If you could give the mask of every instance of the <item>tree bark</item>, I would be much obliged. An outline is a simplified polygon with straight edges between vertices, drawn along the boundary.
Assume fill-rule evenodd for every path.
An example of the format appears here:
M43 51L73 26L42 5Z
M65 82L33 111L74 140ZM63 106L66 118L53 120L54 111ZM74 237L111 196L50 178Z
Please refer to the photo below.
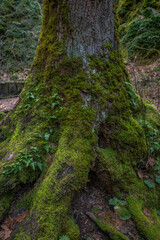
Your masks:
M32 68L32 72L20 97L20 102L15 110L6 117L1 124L1 164L0 185L1 205L3 209L1 213L1 219L10 206L15 194L23 184L32 184L34 196L31 202L29 216L21 226L12 234L12 239L36 239L41 240L58 239L64 234L68 233L75 225L74 221L69 227L69 215L71 202L76 193L87 185L90 170L94 171L97 178L102 186L114 196L119 193L124 194L123 198L128 199L129 208L138 229L147 240L160 239L159 230L152 235L153 227L149 224L149 233L140 230L145 225L146 217L142 214L136 218L135 209L142 210L139 203L133 207L132 196L139 198L144 201L144 205L151 209L156 208L158 203L158 196L156 190L148 190L143 181L137 177L136 173L138 166L146 161L147 149L144 132L136 120L142 116L141 109L141 102L132 89L130 90L134 95L134 99L130 96L128 87L129 79L118 48L117 22L115 12L115 5L113 1L107 0L58 0L54 1L44 0L43 5L43 20L40 37ZM128 239L115 230L111 239ZM145 113L151 112L159 120L159 115L149 105ZM73 240L79 239L76 233L69 236ZM140 218L142 222L139 227L138 223ZM130 103L135 100L135 106ZM9 201L4 204L6 197ZM109 227L109 232L114 228Z

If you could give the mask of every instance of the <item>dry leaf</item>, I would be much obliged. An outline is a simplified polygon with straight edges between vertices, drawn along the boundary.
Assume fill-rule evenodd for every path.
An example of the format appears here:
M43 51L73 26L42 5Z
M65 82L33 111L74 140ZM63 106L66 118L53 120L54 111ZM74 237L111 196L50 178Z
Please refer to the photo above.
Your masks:
M5 233L3 239L4 240L8 239L10 236L12 231L8 229L8 231L5 231Z
M137 173L139 178L142 179L143 179L144 176L142 171L140 170L139 169Z
M24 220L28 215L28 211L25 211L27 212L22 212L24 213L20 214L16 217L14 217L14 220L19 223L20 222L24 221Z
M155 159L150 157L149 159L148 157L148 160L146 164L146 168L147 168L155 166Z

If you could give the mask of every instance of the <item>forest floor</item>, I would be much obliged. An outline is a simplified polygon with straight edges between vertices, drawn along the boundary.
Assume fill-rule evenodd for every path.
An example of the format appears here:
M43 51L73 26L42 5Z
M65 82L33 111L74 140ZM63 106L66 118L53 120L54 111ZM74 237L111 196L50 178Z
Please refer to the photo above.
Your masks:
M76 195L72 203L72 215L76 221L80 229L81 235L81 240L89 240L87 239L96 240L111 240L105 231L104 233L89 216L93 216L105 222L107 221L113 228L125 235L131 240L140 240L138 234L134 225L133 221L130 219L126 221L121 220L119 216L114 212L114 206L109 205L109 200L111 199L111 195L105 191L108 191L103 189L97 183L97 179L95 182L91 182L81 191Z
M127 65L127 68L130 76L131 82L132 80L133 87L138 95L140 95L140 97L145 99L149 101L149 103L153 105L159 112L160 108L160 60L158 60L153 63L149 65L143 65L145 66L139 65L133 62L129 62Z
M114 212L114 206L109 205L109 200L111 199L111 195L101 188L97 180L93 180L90 175L91 180L86 186L83 190L76 194L76 195L72 202L70 213L71 216L73 216L80 229L80 240L110 240L109 236L99 228L96 224L90 217L91 215L97 217L103 221L107 221L115 229L120 232L127 236L131 240L140 240L143 238L139 238L137 231L132 220L130 219L126 221L121 220L119 216ZM12 240L17 232L21 224L25 220L29 213L27 209L25 209L25 204L23 207L23 201L24 197L28 194L32 194L32 186L26 186L18 191L15 195L12 205L5 219L1 220L0 231L0 240Z

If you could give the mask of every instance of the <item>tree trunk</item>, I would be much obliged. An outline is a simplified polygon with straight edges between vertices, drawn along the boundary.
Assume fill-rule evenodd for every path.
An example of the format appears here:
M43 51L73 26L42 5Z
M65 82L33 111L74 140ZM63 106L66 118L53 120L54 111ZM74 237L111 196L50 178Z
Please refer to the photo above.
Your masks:
M10 239L21 239L56 240L66 234L73 240L79 239L79 231L76 224L70 216L70 206L75 195L84 188L89 180L89 173L93 172L99 184L112 196L120 196L127 201L127 207L140 234L147 240L160 239L159 223L152 214L147 218L142 211L142 207L151 210L158 208L158 194L155 189L148 189L143 180L138 178L136 174L139 168L145 165L147 154L147 146L144 131L137 121L143 117L141 109L143 104L130 86L129 79L118 48L117 24L114 1L106 0L43 0L43 20L40 37L32 68L32 72L20 96L21 100L16 109L7 116L1 123L1 155L0 192L1 200L0 217L3 219L20 188L29 185L33 187L32 197L30 201L30 212L24 223L14 231ZM130 239L112 227L106 227L92 216L92 220L112 239ZM159 116L151 106L145 104L146 117L154 127L158 126ZM151 114L157 121L151 120Z

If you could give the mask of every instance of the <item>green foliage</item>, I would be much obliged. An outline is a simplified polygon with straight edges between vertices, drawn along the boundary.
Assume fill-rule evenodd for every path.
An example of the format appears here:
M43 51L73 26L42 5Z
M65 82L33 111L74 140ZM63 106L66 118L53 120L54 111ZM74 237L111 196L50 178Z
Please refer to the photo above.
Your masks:
M150 155L154 155L160 152L160 142L159 131L156 129L152 128L150 124L146 121L144 120L140 120L139 122L140 124L144 129L146 137L149 153Z
M132 59L136 56L145 58L150 57L154 54L159 54L160 52L160 24L159 26L160 18L160 12L154 11L150 8L147 8L141 12L139 17L132 21L127 30L126 34L123 36L122 41L122 45L126 45L127 43L128 55L131 60Z
M117 206L117 204L114 208L115 213L117 213L121 220L125 221L130 219L131 217L130 213L129 212L126 207L122 206Z
M121 220L125 221L130 219L131 217L131 216L126 207L123 207L128 204L124 201L122 200L120 200L118 199L114 197L115 198L111 198L109 201L109 204L113 206L114 206L114 210L119 216Z
M156 176L155 181L158 183L160 183L160 175L156 175L155 178Z
M44 137L46 141L48 141L50 137L50 134L48 133L46 133Z
M19 155L14 163L8 164L5 163L3 166L4 169L3 174L9 175L13 174L17 174L19 172L23 171L27 168L29 168L33 171L35 171L37 168L41 170L39 171L42 171L42 163L36 160L41 158L36 147L31 146L30 149L30 151L21 151Z
M35 98L32 92L28 92L27 97L27 99L34 99Z
M25 68L29 67L32 62L37 44L39 35L42 15L41 10L41 6L38 0L23 0L19 1L15 0L1 0L0 3L0 45L1 49L0 60L1 69L6 71L10 71L12 70L16 71Z
M157 210L157 213L160 217L160 210Z
M125 201L121 200L118 199L114 197L115 198L111 198L109 201L109 204L115 206L115 205L119 205L123 206L127 204Z
M155 188L155 184L152 182L148 180L144 180L144 183L150 188Z
M135 91L134 91L131 83L129 82L125 82L126 87L128 95L129 95L130 101L129 100L130 105L136 106L134 105L136 105L135 100Z
M126 210L124 215L119 218L124 221L125 221L130 219L131 217L131 216L128 210Z

